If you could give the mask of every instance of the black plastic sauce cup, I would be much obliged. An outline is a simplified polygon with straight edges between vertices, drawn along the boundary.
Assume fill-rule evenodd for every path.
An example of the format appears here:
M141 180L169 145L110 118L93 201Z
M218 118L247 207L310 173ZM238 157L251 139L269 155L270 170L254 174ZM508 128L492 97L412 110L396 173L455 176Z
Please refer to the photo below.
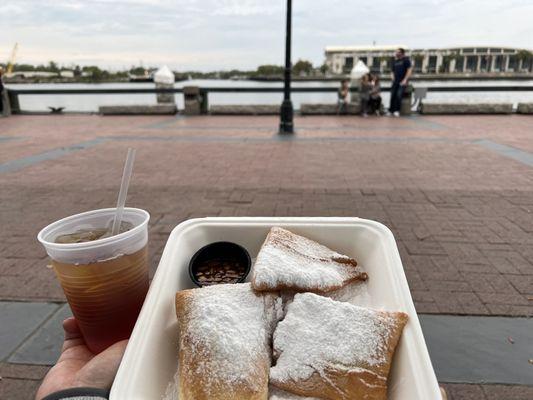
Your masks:
M198 280L199 268L210 262L220 262L221 260L225 263L232 265L239 266L238 270L242 270L242 273L234 283L239 283L244 282L251 269L251 259L247 250L243 247L235 243L229 242L214 242L203 247L196 252L191 259L189 265L189 275L193 283L200 287L206 285Z

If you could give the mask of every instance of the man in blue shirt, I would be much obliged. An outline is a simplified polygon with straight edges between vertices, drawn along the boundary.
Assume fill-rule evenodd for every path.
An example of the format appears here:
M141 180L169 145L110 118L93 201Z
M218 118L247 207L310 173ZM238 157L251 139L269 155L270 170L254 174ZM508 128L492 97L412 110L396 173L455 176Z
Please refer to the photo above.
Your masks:
M402 96L407 85L412 72L412 65L410 59L405 54L405 50L399 47L396 51L392 67L392 75L391 73L392 83L390 97L390 103L389 112L396 117L399 117L400 113Z
M4 85L3 84L3 69L0 65L0 116L1 118L4 113L3 96Z

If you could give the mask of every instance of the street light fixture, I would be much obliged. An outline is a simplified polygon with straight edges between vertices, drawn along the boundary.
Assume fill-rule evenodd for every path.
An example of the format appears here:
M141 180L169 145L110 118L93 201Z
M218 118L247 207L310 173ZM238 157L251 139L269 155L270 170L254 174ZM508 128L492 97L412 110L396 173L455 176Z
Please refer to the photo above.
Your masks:
M293 106L290 98L291 78L291 28L292 0L287 0L286 31L285 58L284 89L284 98L280 110L280 121L279 134L290 134L294 133L293 116Z

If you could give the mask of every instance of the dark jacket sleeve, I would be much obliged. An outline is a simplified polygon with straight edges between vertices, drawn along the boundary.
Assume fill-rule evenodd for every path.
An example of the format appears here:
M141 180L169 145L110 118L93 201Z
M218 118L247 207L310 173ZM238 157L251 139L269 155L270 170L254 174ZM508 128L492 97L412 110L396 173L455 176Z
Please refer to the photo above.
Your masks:
M44 400L107 400L109 397L109 390L92 388L81 387L83 388L75 388L63 390L53 393L42 399Z

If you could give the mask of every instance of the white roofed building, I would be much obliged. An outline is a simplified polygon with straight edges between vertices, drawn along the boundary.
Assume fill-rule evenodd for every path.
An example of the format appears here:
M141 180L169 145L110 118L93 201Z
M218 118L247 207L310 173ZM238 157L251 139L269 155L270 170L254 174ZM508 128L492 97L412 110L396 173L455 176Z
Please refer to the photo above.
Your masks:
M403 45L392 45L388 46L329 46L325 48L326 63L329 73L336 74L349 74L356 63L361 60L374 72L389 73L396 48L403 47L413 63L414 72L419 74L430 73L483 73L516 72L526 73L532 71L533 61L533 52L529 49L514 48L508 47L473 46L442 48L411 49Z

